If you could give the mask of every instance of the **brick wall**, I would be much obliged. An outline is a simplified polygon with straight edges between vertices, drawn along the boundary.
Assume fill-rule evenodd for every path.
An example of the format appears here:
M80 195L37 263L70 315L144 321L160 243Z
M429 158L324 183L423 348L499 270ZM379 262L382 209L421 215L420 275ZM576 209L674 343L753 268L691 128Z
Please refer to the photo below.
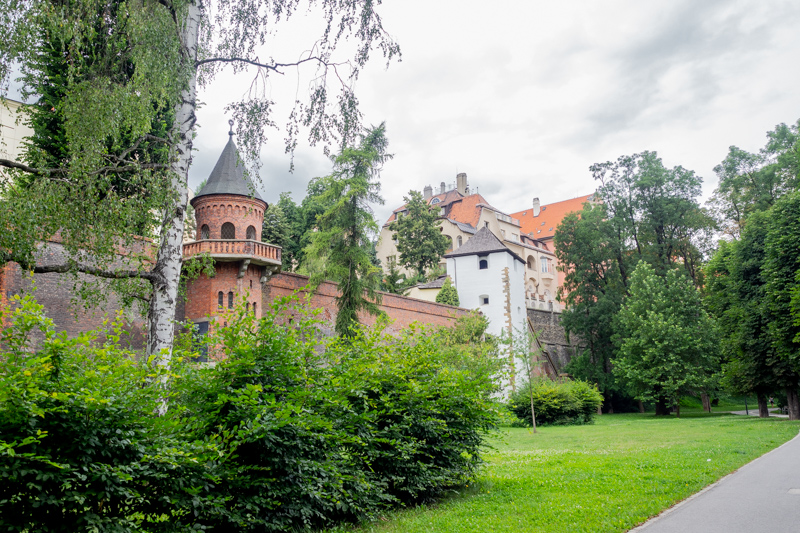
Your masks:
M381 292L382 300L380 307L394 322L386 329L391 334L398 333L414 322L439 326L449 326L459 317L467 315L470 311L462 308ZM290 295L299 290L303 296L307 294L303 289L308 285L308 277L292 273L279 273L272 277L263 290L263 305L270 305L274 299ZM329 331L333 331L337 309L335 299L338 293L337 284L325 281L311 297L311 308L322 309L321 318L329 325ZM363 323L371 325L375 323L376 318L370 315L360 317Z

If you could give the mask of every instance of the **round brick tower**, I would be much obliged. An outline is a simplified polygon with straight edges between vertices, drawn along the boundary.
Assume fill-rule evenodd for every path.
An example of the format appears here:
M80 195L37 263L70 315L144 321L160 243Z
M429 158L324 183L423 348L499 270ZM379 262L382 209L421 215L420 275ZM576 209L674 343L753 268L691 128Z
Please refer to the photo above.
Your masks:
M190 202L195 211L198 240L184 244L183 255L185 260L207 252L214 260L216 274L212 277L201 275L188 283L185 319L195 323L202 335L215 323L226 323L235 306L245 304L247 311L260 318L262 311L262 287L271 275L281 268L281 248L261 242L262 225L267 204L260 196L247 177L231 132L228 141L205 185Z

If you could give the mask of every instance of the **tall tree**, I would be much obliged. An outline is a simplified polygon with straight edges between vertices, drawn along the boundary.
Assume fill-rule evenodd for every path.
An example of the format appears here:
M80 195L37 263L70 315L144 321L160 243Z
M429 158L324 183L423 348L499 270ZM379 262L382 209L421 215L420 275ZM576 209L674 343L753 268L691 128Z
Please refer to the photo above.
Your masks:
M765 244L768 218L762 213L755 212L748 217L749 221L738 241L721 241L716 252L706 266L705 304L710 313L715 317L720 336L720 349L723 365L723 385L732 392L757 395L760 416L768 416L767 398L780 387L780 377L787 369L778 359L769 330L770 319L768 315L763 268L766 253Z
M637 398L643 401L656 401L656 415L667 415L669 405L674 405L683 394L708 390L711 377L717 370L717 347L712 320L703 309L699 293L689 278L675 269L668 271L664 277L658 276L652 266L642 260L631 275L630 294L616 318L614 339L618 349L613 371L626 383Z
M712 197L710 203L724 233L738 238L748 217L753 213L769 209L781 196L796 189L800 184L800 120L793 125L780 124L767 134L767 144L757 153L751 153L734 146L730 146L728 155L714 170L719 179L719 184Z
M450 241L442 234L438 221L438 215L432 210L420 192L411 190L405 198L407 213L398 218L389 225L389 229L394 232L393 237L396 241L400 264L405 267L416 271L419 278L424 278L427 270L436 266L447 249Z
M800 385L800 310L797 306L797 295L800 290L800 199L800 193L796 192L785 196L778 200L769 213L768 229L765 241L766 255L763 268L766 285L765 290L769 320L769 327L777 357L786 370L781 375L781 385L786 389L790 420L800 420L800 401L797 396Z
M353 83L376 47L391 61L400 51L384 30L374 2L361 0L311 2L321 10L323 32L306 53L287 62L259 60L257 49L275 30L276 24L292 16L300 6L297 0L149 0L120 4L116 13L105 9L106 1L92 0L55 4L50 0L9 3L0 12L0 87L6 87L13 64L32 65L37 58L31 43L44 33L63 44L69 60L62 108L70 158L55 168L41 168L0 159L0 165L42 177L48 183L34 196L9 198L0 213L0 226L17 230L12 238L0 233L0 250L12 250L4 258L35 266L35 242L50 238L69 213L69 196L104 187L108 174L135 169L145 174L162 168L137 160L130 149L109 160L106 147L133 138L131 148L148 139L157 115L168 110L173 118L171 130L162 140L169 150L164 199L156 232L158 247L155 257L141 257L138 264L119 269L98 267L83 260L82 243L70 248L71 232L65 232L65 246L74 252L69 261L49 269L53 271L78 270L107 278L144 279L150 286L148 317L148 352L160 364L169 364L174 331L173 320L181 269L183 231L187 202L187 181L196 121L197 91L228 65L236 72L251 68L258 82L244 100L227 107L237 121L241 147L249 161L258 161L258 152L266 139L265 128L275 124L266 81L273 74L305 65L317 67L306 103L298 100L289 117L288 150L296 146L300 128L308 128L311 142L348 144L359 128L359 116ZM129 226L108 224L109 230L83 216L84 228L89 228L94 242L109 242L131 231ZM100 48L95 48L93 20L100 11L114 20ZM339 43L352 35L357 41L351 61L344 63L335 57ZM328 75L340 81L338 98L329 94Z
M339 293L336 299L338 310L335 326L336 332L342 337L352 337L356 332L359 311L376 315L380 313L378 305L380 298L381 270L372 263L370 251L372 244L371 237L379 232L369 203L384 203L379 194L380 189L379 174L383 163L392 156L387 153L388 141L385 135L385 123L369 129L361 137L358 147L343 149L334 162L334 172L324 180L326 186L320 200L325 205L330 205L317 219L317 230L311 234L311 242L306 252L308 256L322 258L320 269L311 276L311 283L317 285L326 279L338 283Z
M612 372L611 363L615 350L612 340L614 319L626 294L621 275L620 262L625 253L622 243L618 241L619 233L613 222L609 221L605 205L587 203L581 212L568 214L558 227L554 238L555 248L559 263L563 268L565 279L559 290L559 298L567 305L561 316L561 323L569 334L575 336L584 349L572 359L566 371L578 378L597 384L607 402L607 408L613 412L613 404L625 396Z

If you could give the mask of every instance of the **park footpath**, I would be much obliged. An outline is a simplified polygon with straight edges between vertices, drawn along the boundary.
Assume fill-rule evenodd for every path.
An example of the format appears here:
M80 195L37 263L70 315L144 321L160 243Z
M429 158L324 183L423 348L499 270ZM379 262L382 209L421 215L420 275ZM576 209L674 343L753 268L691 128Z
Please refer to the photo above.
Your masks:
M800 533L800 434L790 441L745 465L740 469L669 509L639 527L632 529L630 533Z

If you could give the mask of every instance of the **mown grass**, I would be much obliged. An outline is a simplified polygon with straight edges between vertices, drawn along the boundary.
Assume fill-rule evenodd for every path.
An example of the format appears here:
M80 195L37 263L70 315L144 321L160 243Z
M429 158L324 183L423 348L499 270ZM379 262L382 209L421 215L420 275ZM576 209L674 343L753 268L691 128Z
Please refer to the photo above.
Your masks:
M593 426L541 427L536 435L523 428L503 429L493 443L495 449L486 455L487 465L477 483L462 488L440 503L396 512L375 523L363 524L354 531L383 533L446 532L619 532L626 531L797 435L800 423L784 420L727 415L687 414L680 417L657 418L650 414L602 415Z

